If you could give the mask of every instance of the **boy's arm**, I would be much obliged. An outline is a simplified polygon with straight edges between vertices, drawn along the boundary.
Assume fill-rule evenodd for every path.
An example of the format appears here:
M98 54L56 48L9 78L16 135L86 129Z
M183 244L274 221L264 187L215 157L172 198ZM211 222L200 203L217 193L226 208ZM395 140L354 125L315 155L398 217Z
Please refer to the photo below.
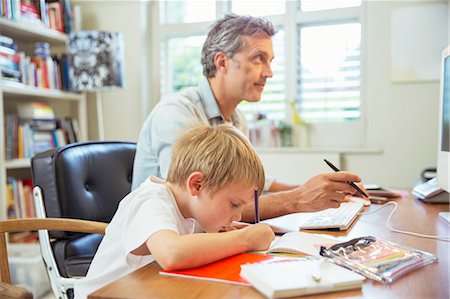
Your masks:
M274 238L274 234L269 226L265 224L258 224L241 229L223 233L199 233L179 236L175 231L164 230L154 233L146 242L147 247L158 263L161 267L167 270L181 269L200 266L232 255L253 250L266 250Z

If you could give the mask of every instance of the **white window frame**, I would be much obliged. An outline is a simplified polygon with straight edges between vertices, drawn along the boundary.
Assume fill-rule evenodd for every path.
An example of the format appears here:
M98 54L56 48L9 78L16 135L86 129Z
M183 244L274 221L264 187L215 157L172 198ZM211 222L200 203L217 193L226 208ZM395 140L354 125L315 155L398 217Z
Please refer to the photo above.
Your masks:
M297 61L296 55L298 42L298 26L320 25L356 21L361 23L361 100L360 107L361 115L359 119L354 121L341 123L322 123L309 125L310 146L314 148L360 148L366 146L366 94L365 89L366 67L366 33L367 29L366 20L366 4L363 0L360 6L340 9L335 9L320 11L303 12L298 7L299 3L295 1L286 1L286 15L263 16L276 27L282 27L285 32L285 50L286 60L290 59ZM173 24L158 24L152 29L159 38L153 41L159 40L158 50L162 42L167 43L170 38L183 37L206 34L208 30L215 20L214 21ZM286 99L296 99L296 84L297 68L296 63L286 63L285 67L286 89ZM220 18L226 14L229 7L229 2L223 1L216 1L216 19ZM160 51L154 50L152 55L154 61L160 61ZM286 120L289 121L291 113L289 103L286 101ZM152 15L159 14L159 3L153 6L156 11ZM155 93L161 95L160 84L153 85L158 86ZM161 70L157 69L157 73L161 76ZM169 70L165 70L165 74L169 74ZM164 95L167 91L162 91Z

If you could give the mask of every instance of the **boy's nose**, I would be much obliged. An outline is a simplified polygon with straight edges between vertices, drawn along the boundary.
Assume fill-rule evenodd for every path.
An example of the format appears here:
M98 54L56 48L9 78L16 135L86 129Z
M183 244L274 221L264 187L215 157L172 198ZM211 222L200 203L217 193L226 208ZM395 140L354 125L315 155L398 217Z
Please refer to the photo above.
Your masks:
M242 218L242 217L241 213L237 213L239 214L234 214L231 219L231 221L237 221L237 222L241 220Z

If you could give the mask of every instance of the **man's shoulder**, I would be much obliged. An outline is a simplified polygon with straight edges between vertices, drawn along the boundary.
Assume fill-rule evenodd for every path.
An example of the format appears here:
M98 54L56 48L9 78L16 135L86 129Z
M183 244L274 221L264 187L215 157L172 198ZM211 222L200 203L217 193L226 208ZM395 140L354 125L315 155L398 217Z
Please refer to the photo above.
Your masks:
M181 92L167 95L162 98L157 104L151 112L152 118L158 115L165 115L165 117L172 115L173 117L181 115L186 115L190 117L195 117L197 118L204 114L205 109L199 93L196 88L187 88Z
M183 105L187 106L192 105L196 106L200 104L201 102L201 95L198 88L196 87L189 87L187 88L182 90L182 91L175 93L169 94L163 97L159 103L161 105Z

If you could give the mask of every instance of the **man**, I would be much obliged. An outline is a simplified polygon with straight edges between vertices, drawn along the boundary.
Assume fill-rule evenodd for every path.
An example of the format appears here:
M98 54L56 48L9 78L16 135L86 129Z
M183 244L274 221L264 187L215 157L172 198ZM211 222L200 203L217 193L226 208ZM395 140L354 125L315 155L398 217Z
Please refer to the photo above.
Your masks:
M235 108L242 101L259 102L267 79L273 77L270 64L274 57L272 40L275 30L272 24L264 19L245 16L228 15L214 23L203 46L201 62L203 66L203 73L206 77L196 88L189 88L177 94L167 96L157 104L146 120L140 133L134 165L133 182L132 189L136 188L151 175L166 178L173 144L178 134L194 122L203 122L213 126L223 123L232 124L248 136L248 128L244 115ZM319 174L300 186L289 186L270 179L266 179L265 190L271 192L260 197L260 217L264 219L301 211L315 211L338 206L347 194L355 194L355 190L346 182L350 181L359 182L360 178L355 174L347 172ZM243 210L243 220L250 221L254 219L253 206Z

